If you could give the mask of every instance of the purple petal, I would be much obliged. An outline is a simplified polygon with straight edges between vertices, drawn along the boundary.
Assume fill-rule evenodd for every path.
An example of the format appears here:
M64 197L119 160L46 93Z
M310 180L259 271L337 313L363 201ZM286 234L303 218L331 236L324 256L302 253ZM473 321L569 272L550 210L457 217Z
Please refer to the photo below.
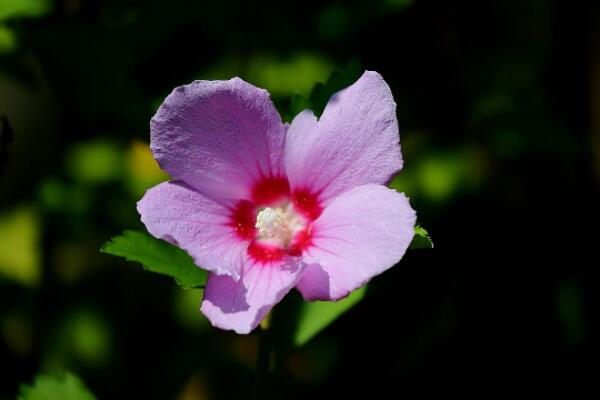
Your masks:
M280 301L298 281L304 266L299 259L288 258L282 262L266 264L248 263L241 278L237 281L231 277L213 274L209 275L201 308L202 313L210 320L213 325L222 329L233 330L240 334L246 334L252 331L261 321L274 305Z
M292 121L286 141L284 157L285 167L292 189L309 189L314 193L318 193L322 204L326 205L336 196L356 186L367 184L385 184L402 166L398 129L395 112L396 106L389 87L377 72L366 71L359 80L349 87L333 95L318 122L310 110L301 113Z
M312 229L313 234L312 239L314 246L306 251L305 261L314 265L309 266L297 286L306 300L337 300L346 296L352 291L362 286L373 277L393 266L401 259L413 238L416 215L405 196L383 186L375 185L365 185L353 189L336 198L313 224Z
M187 251L192 257L197 265L204 269L218 273L238 277L242 270L242 261L245 257L249 242L240 238L231 225L230 208L216 203L183 183L171 181L162 183L148 190L137 206L142 221L150 233L157 238L163 239Z
M175 179L181 180L207 195L217 198L249 199L253 184L263 177L275 177L283 175L282 156L286 129L266 90L260 89L238 78L225 81L196 81L188 85L178 87L167 97L151 121L151 148L160 166Z

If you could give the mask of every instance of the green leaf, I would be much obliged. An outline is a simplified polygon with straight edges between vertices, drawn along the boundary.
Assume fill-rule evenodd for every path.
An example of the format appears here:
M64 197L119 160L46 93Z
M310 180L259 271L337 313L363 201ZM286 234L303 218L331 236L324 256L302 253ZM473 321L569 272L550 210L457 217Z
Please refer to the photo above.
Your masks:
M99 184L109 182L120 177L124 168L124 158L123 151L116 142L103 139L93 141L89 141L75 145L68 152L65 157L67 171L72 178L84 184Z
M40 240L41 236L41 223L39 213L32 206L20 206L0 216L0 258L0 275L30 287L36 287L40 283L42 276L42 261Z
M408 249L414 249L427 248L429 249L434 247L433 243L428 233L425 229L418 225L416 225L414 229L415 230L415 234L411 243Z
M15 32L10 28L1 23L0 24L0 55L9 53L16 49L17 45L17 38Z
M60 373L62 374L44 375L39 375L32 385L21 385L18 400L52 400L56 399L67 400L93 400L97 398L88 390L80 379L69 373Z
M50 0L2 0L0 3L0 21L13 18L28 17L39 17L48 13L51 9L52 4Z
M185 251L162 240L153 237L145 233L137 231L125 231L123 235L114 237L101 248L102 252L116 256L123 257L128 260L141 263L146 270L157 273L173 277L177 283L183 288L194 288L203 287L207 278L207 273L194 264L193 260Z
M332 95L349 86L359 79L363 71L359 62L357 59L353 59L341 68L333 71L324 83L317 82L313 85L309 95L298 93L291 96L289 105L283 114L285 122L291 122L296 115L302 111L308 109L313 111L316 117L320 117L325 107Z
M357 59L354 59L340 69L333 72L325 84L318 83L314 86L310 96L310 102L311 108L317 117L320 117L327 103L332 95L354 83L357 79L358 80L363 72L360 63Z
M294 337L294 345L301 346L307 342L317 334L324 329L352 307L363 299L366 292L366 286L363 287L351 293L349 297L336 302L324 302L320 301L303 303L299 315L298 323Z
M290 102L287 113L285 117L286 122L291 122L296 115L303 111L307 109L311 109L312 105L311 101L306 97L299 94L296 94L291 97Z

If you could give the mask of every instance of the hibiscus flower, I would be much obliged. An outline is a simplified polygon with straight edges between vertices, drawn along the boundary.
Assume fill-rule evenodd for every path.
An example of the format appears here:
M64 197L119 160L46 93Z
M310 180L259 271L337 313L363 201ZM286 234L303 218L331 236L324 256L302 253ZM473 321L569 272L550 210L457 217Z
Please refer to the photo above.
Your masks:
M225 81L198 81L176 88L165 100L151 121L151 148L159 166L173 178L148 190L138 204L141 219L150 233L187 251L198 266L210 271L200 309L215 327L247 333L254 329L277 302L294 287L308 300L340 300L398 262L403 256L413 237L416 215L405 196L384 186L402 166L395 102L388 86L377 72L366 71L357 82L332 96L319 120L310 110L303 111L289 124L283 123L267 92L238 78Z

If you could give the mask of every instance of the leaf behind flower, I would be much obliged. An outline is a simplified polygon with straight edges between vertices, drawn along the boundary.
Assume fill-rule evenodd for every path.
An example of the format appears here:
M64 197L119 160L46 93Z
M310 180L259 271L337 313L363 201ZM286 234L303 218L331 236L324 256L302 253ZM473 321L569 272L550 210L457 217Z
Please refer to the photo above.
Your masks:
M420 249L425 248L430 249L434 247L433 243L427 231L422 226L416 225L414 229L415 230L415 234L411 243L408 249Z
M195 265L191 257L183 250L162 240L153 237L143 232L127 230L121 235L115 237L102 246L101 251L108 254L125 258L126 260L141 263L146 270L157 273L169 276L175 279L178 285L185 289L204 287L207 277L207 272Z
M366 285L352 292L346 299L335 302L319 301L302 303L298 318L298 324L294 336L293 343L298 347L303 345L332 323L344 313L362 300L366 292Z

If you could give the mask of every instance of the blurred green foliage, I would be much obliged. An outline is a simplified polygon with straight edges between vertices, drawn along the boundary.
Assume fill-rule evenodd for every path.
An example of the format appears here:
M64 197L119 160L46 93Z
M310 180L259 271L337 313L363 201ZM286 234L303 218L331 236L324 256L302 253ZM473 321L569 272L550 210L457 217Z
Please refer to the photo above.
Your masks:
M46 14L51 10L52 6L51 0L3 0L0 3L0 21L26 17L39 17Z
M576 348L582 345L585 339L586 331L585 323L584 302L581 284L572 278L561 282L557 289L556 300L556 304L559 318L563 328L563 335L566 344L572 348Z
M20 394L17 400L51 400L55 399L68 400L94 400L95 396L86 388L79 378L69 373L61 373L63 374L45 375L41 375L37 377L32 385L21 385Z
M16 48L17 42L14 32L6 26L0 24L0 54L4 53L8 53Z
M308 94L303 94L296 91L291 98L289 109L289 113L283 115L290 121L299 113L305 109L309 109L313 111L318 118L321 115L330 97L338 91L348 86L357 80L363 72L360 63L355 58L341 68L336 70L324 81L314 80L312 88Z
M415 197L436 203L444 203L452 200L462 193L474 192L478 189L486 172L486 161L478 149L466 147L465 148L448 150L426 154L412 162L411 166L395 176L389 186L401 192L405 192L410 197Z
M177 287L173 292L173 314L181 325L192 331L206 331L212 328L208 320L199 314L199 309L203 295L203 289L197 289L179 290Z
M71 178L84 184L98 184L116 180L122 173L125 166L124 164L123 153L117 144L108 140L94 140L94 141L83 143L73 147L67 156L66 163L66 168L67 172Z
M51 0L2 0L0 3L0 56L4 54L9 53L16 50L18 43L16 33L9 27L4 22L13 19L32 17L40 17L50 12L52 5Z
M0 215L0 259L0 274L4 275L5 277L30 287L34 287L39 285L42 273L41 269L40 232L41 228L38 214L32 206L21 206L4 215Z
M55 329L48 335L48 340L53 344L47 348L43 358L44 370L57 371L72 368L79 365L90 367L96 367L105 365L111 360L113 349L112 345L113 341L110 325L106 319L99 311L89 307L78 307L66 313L57 324Z
M315 82L325 81L334 69L333 63L325 57L307 53L300 53L295 55L288 60L279 60L274 57L255 56L251 60L248 66L247 72L248 80L260 87L269 88L269 92L275 97L289 96L295 94L308 95L313 87Z

